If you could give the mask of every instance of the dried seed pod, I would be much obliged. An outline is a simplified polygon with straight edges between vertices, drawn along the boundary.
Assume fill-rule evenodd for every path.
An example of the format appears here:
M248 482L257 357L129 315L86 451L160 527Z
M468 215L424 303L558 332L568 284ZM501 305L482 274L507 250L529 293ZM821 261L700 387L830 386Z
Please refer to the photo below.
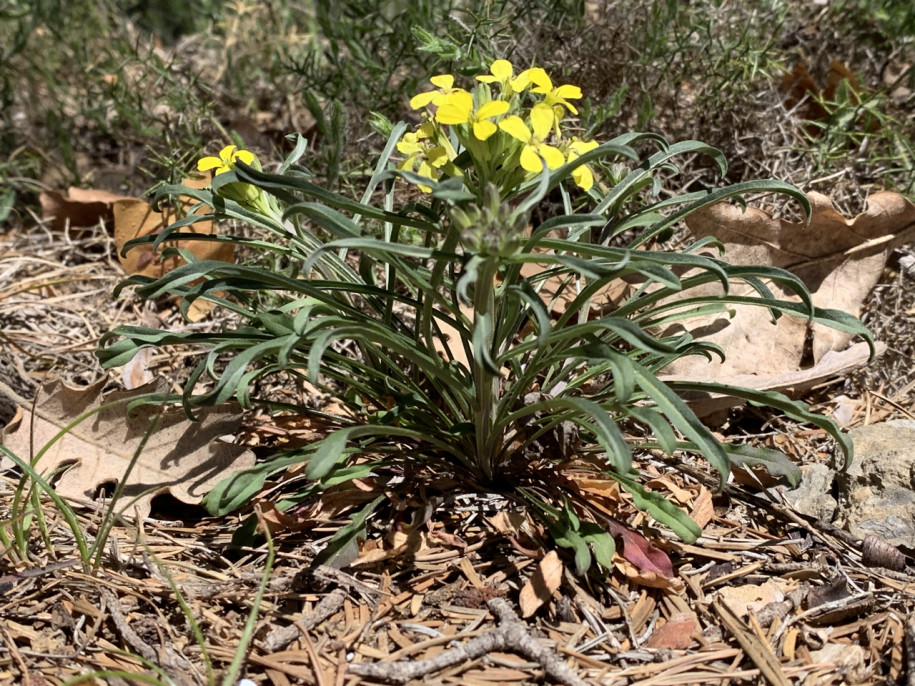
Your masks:
M883 567L895 571L904 571L906 567L905 555L896 548L875 535L867 535L864 539L862 545L862 561L864 565L872 567Z

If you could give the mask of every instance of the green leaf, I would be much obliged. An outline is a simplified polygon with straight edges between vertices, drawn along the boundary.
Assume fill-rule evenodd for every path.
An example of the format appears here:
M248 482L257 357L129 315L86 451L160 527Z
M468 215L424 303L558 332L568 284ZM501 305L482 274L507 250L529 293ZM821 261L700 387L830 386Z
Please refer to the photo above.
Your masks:
M680 539L687 543L694 543L701 535L701 530L691 518L681 509L657 492L650 491L634 480L619 474L611 472L605 472L606 475L618 481L623 488L632 495L634 504L641 510L649 513L655 520L668 526Z
M636 362L632 364L637 383L656 404L658 408L668 419L671 423L696 443L700 453L718 470L722 487L730 470L730 460L720 443L702 423L687 405L672 389L673 384L669 385L661 381L644 367Z
M724 444L725 449L730 457L734 466L746 468L760 466L764 467L769 474L776 477L785 477L789 484L794 488L798 486L802 478L802 472L799 466L793 462L782 452L759 446L753 446L745 444Z
M614 537L597 524L592 522L583 521L579 528L579 532L583 540L590 545L592 553L596 562L607 571L612 571L613 563L612 558L616 551L616 547Z
M775 391L761 391L747 388L715 383L680 381L671 381L670 386L675 389L686 392L693 391L722 394L744 399L755 404L774 408L784 413L789 417L796 420L810 423L825 430L835 439L845 456L844 466L847 468L853 460L854 452L853 442L837 423L830 418L812 411L807 403L789 398L783 394Z
M335 533L325 548L318 553L314 561L313 565L324 565L339 569L348 566L357 558L359 552L358 539L366 537L366 522L370 514L385 500L387 496L381 495L370 502L351 519L350 523L344 526Z
M570 526L569 522L562 519L547 521L549 531L554 542L561 547L573 549L574 555L574 560L576 572L580 577L586 574L591 564L591 553L587 541L583 538Z

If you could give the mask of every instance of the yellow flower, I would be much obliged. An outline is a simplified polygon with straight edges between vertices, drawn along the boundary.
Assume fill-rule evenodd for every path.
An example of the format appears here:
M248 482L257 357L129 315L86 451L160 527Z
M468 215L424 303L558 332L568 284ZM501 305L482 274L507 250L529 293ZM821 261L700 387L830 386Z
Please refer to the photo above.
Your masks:
M217 174L221 174L234 169L236 160L240 160L246 164L253 166L256 159L253 153L247 150L239 150L238 146L232 145L228 145L219 151L219 157L205 157L196 163L198 171L208 171L215 168Z
M520 164L526 171L537 173L542 171L542 165L541 158L545 161L549 169L555 169L563 165L565 158L560 150L544 142L549 135L553 125L554 117L552 108L545 103L538 103L531 110L530 116L531 128L529 129L522 119L516 115L509 116L499 123L499 127L508 134L525 144L520 154Z
M507 112L509 108L509 102L498 100L488 102L481 105L473 115L472 124L474 136L481 141L485 141L498 130L496 124L489 120Z
M580 99L582 95L581 89L577 86L568 84L554 87L550 78L542 68L532 68L522 73L518 79L524 78L536 85L531 92L545 94L545 103L552 107L558 105L563 106L574 114L578 114L577 109L566 99Z
M441 177L441 168L451 161L456 155L453 148L446 138L437 143L435 139L441 137L437 135L436 127L432 121L427 121L414 132L407 132L397 145L398 151L406 155L406 159L398 165L398 170L415 170L417 174L436 181ZM431 187L424 185L419 185L420 190L431 193Z
M566 151L566 161L571 162L587 152L598 147L597 141L583 141L577 138L573 138ZM593 173L587 164L583 164L572 170L572 176L575 183L581 188L586 191L590 189L593 185L594 181Z
M411 98L409 105L413 109L419 109L428 105L432 104L437 106L441 104L444 98L452 94L460 92L467 92L462 89L453 87L454 79L452 75L447 74L431 77L430 81L433 85L438 86L437 90L421 93Z
M523 91L531 82L514 78L514 70L512 65L508 60L500 59L494 61L491 65L490 70L490 74L476 76L477 80L487 84L499 83L502 95L508 99L513 93Z
M509 103L501 100L486 102L474 112L473 105L473 96L469 93L455 93L445 98L435 114L435 120L442 124L455 125L470 124L474 135L479 141L485 141L498 130L496 124L489 120L507 112L509 108Z
M468 92L463 91L450 94L443 97L434 116L435 120L442 124L453 125L459 125L467 122L472 118L473 102L473 96Z

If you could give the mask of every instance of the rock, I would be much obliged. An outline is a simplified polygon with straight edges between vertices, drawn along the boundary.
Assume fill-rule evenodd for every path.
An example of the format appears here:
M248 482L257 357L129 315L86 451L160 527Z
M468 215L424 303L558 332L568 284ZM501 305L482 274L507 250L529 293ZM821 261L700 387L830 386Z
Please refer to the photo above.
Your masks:
M802 479L797 489L781 491L786 503L792 507L798 513L832 522L838 506L837 500L831 495L836 474L834 470L823 464L816 463L801 466Z
M845 521L845 527L855 536L862 538L875 534L891 545L915 548L915 421L894 421L862 427L849 432L855 447L855 460L847 471L839 474L837 480L841 497L839 517Z

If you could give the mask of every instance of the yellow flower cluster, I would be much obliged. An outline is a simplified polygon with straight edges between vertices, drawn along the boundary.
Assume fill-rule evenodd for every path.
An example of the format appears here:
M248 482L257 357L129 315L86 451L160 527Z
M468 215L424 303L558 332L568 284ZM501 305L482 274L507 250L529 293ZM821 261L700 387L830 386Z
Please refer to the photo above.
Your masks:
M197 164L197 170L203 172L214 171L214 177L234 170L237 160L260 171L261 165L256 156L251 152L233 145L228 145L222 148L218 156L210 156L201 158ZM248 208L267 214L271 214L270 200L265 192L250 184L239 181L233 181L220 186L218 194L224 197L231 199Z
M571 101L582 98L581 88L568 84L555 86L543 68L530 68L516 75L510 62L501 58L490 65L490 73L475 77L478 83L471 91L455 87L455 78L448 74L432 77L431 82L437 89L416 95L410 101L411 108L424 110L423 121L414 131L406 133L396 147L406 157L398 168L411 171L434 181L444 177L474 177L475 187L482 188L486 182L495 183L505 194L543 171L543 165L553 171L598 146L597 142L563 136L562 121L567 113L579 114ZM581 164L572 171L573 181L585 191L594 185L594 173L587 164ZM421 189L427 192L432 188L420 184Z

